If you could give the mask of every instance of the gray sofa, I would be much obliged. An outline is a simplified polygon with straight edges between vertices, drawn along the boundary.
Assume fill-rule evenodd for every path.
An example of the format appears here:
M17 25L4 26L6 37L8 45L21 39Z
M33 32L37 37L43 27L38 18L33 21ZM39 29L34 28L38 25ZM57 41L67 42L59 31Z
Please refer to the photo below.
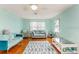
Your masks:
M33 30L31 33L32 38L46 38L46 32L42 30Z

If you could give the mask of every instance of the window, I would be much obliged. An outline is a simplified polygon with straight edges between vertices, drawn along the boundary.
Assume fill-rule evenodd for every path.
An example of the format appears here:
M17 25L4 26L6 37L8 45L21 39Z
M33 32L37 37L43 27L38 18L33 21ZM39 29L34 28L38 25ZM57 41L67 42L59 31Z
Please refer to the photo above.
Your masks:
M57 19L55 23L55 32L59 32L59 19Z
M59 19L57 19L55 23L55 32L56 36L55 39L57 42L60 42L59 33L59 28L60 24L59 23Z
M30 25L30 30L45 30L45 22L31 22Z

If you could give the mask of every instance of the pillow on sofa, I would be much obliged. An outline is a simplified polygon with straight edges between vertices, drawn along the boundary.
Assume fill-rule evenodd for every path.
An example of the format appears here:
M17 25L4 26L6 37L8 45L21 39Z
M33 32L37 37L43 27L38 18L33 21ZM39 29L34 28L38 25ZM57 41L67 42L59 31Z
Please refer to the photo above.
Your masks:
M42 34L45 34L45 31L42 30L38 31Z
M15 34L15 37L23 37L23 35L21 34Z
M40 34L45 34L45 31L41 30L34 30L33 33Z

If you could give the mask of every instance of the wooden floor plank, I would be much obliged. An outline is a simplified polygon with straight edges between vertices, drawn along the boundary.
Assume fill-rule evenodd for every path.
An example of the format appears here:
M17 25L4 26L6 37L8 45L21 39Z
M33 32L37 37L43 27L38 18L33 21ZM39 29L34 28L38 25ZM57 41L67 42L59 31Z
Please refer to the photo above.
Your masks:
M22 54L27 45L29 41L28 39L23 39L22 41L15 46L13 47L9 50L8 49L8 54Z
M53 39L51 38L42 39L38 38L40 39L36 38L37 39L27 38L29 39L24 39L19 43L15 46L13 47L9 50L8 49L8 54L22 54L27 45L28 45L29 41L47 41L51 44Z
M7 51L0 51L0 54L7 54Z
M24 50L28 44L29 41L44 41L49 40L47 41L51 43L51 40L52 42L51 38L43 39L45 38L41 39L43 38L39 39L41 38L37 39L39 38L34 39L28 38L29 39L24 39L19 43L15 46L13 47L9 50L8 49L8 54L22 54Z

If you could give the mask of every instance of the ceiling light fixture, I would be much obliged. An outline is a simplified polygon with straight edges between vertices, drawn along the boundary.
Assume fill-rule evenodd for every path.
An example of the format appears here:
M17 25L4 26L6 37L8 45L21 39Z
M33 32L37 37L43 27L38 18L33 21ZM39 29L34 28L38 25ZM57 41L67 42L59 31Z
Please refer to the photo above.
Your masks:
M34 11L38 9L37 5L31 5L31 9Z

